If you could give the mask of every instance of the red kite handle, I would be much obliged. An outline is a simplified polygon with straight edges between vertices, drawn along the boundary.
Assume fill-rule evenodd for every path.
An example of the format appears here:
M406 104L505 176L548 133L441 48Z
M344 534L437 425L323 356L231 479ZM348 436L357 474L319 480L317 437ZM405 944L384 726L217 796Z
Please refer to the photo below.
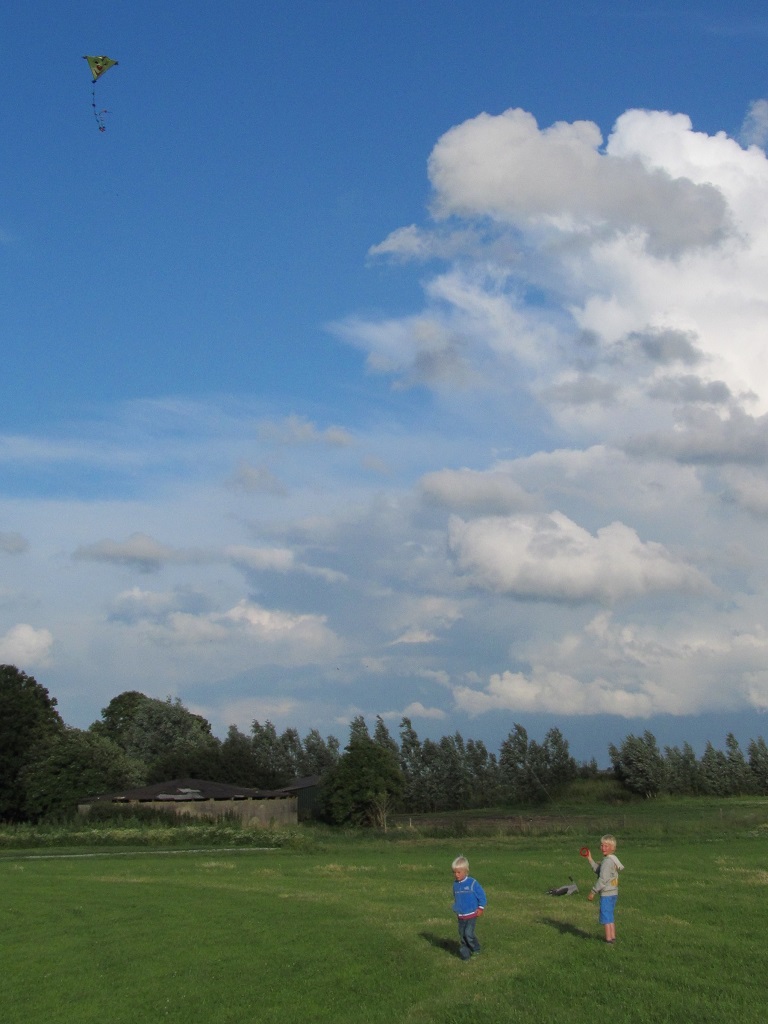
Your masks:
M583 845L579 851L579 855L585 858L589 858L591 854L589 848Z

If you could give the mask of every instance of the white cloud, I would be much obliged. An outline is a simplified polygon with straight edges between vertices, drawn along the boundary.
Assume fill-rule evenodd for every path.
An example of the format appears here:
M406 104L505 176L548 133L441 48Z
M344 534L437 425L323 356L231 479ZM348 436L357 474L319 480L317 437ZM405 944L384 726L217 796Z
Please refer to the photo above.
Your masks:
M129 615L125 615L126 595L118 602L123 611L122 617L113 616L114 620L130 630L137 642L145 641L167 648L183 649L188 656L197 648L195 656L214 659L225 656L228 666L242 660L245 664L276 664L296 666L331 661L343 651L341 641L328 626L324 615L294 613L278 609L271 609L244 598L226 611L182 611L165 595L140 594L136 596L140 605Z
M241 462L233 475L228 481L228 485L234 489L249 493L262 493L283 496L287 494L287 488L267 466L253 466L246 462Z
M446 712L441 709L432 707L432 708L425 707L421 702L416 701L409 704L405 707L399 717L407 717L411 719L421 719L442 720L446 718Z
M466 344L458 331L454 332L449 324L443 323L439 312L405 319L372 322L353 317L331 326L335 333L351 343L368 351L367 366L371 371L398 376L401 387L424 385L436 388L463 389L476 383L476 378L467 361L464 350Z
M453 625L461 619L463 614L461 604L453 598L441 595L400 593L392 595L389 601L384 624L386 628L398 631L398 636L390 642L391 645L414 644L429 644L439 639L439 634L449 631Z
M332 426L320 431L313 422L302 417L291 415L280 421L265 421L260 424L258 430L259 436L263 439L285 445L324 444L334 447L346 447L354 444L354 438L350 432L340 426Z
M209 555L197 550L182 550L160 543L153 538L142 533L133 533L125 542L106 539L91 544L79 546L72 556L76 559L116 564L135 569L143 573L157 572L167 563L197 563L211 559Z
M271 549L236 546L225 549L225 554L234 564L250 570L261 571L287 572L296 568L296 560L293 552L288 549Z
M429 644L435 642L438 638L435 634L424 630L415 629L407 631L391 642L391 646L402 644Z
M764 150L768 142L768 99L758 99L751 104L742 126L740 140L746 145L756 145Z
M530 508L533 503L531 498L514 478L502 470L481 472L464 468L459 470L440 470L426 474L421 481L422 492L427 500L454 509L479 512L507 512Z
M485 686L455 686L454 695L457 705L472 716L501 711L571 715L610 714L632 719L661 714L682 715L736 707L768 710L768 696L762 664L768 649L768 636L760 625L748 631L736 628L673 624L641 625L616 620L604 612L588 623L582 633L563 636L560 643L546 647L534 643L533 664L530 672L507 670L491 675ZM723 685L724 673L729 673L728 688Z
M46 628L35 628L29 624L21 623L12 627L4 636L0 637L0 663L7 664L14 664L24 669L50 666L53 641L53 634Z
M755 470L739 467L728 467L722 476L728 498L736 502L753 514L762 518L768 517L768 479L765 468Z
M453 516L450 527L449 544L459 570L474 586L519 597L567 601L614 601L664 590L707 590L709 584L699 571L671 555L661 544L641 541L635 530L619 522L612 523L592 535L560 512L536 516L526 515L481 518L468 522Z
M254 697L227 702L221 708L204 709L201 713L210 718L214 717L220 722L236 726L248 736L254 721L259 721L262 725L270 720L279 731L288 727L295 727L296 716L300 709L299 702L292 698L278 697Z
M647 454L675 459L682 462L751 464L764 465L768 462L768 414L758 417L753 417L734 407L726 417L713 410L691 406L684 409L671 430L654 432L629 438L625 446L628 452L638 455Z
M186 587L164 592L148 591L135 587L120 593L110 602L109 613L110 622L135 623L143 621L165 622L175 612L198 614L209 610L211 602L209 597L202 591Z
M721 240L730 228L727 207L720 192L709 183L696 183L686 176L673 176L667 169L645 163L614 145L601 154L602 139L597 126L584 120L570 124L561 121L542 131L530 113L517 109L495 116L482 114L448 131L434 147L429 163L429 175L436 192L434 206L436 216L489 216L509 224L542 223L574 233L641 230L651 251L663 255L678 254L690 247L713 245ZM690 121L678 117L677 132L690 130Z
M492 221L496 232L483 251L475 234L463 260L457 257L450 270L426 282L426 311L400 320L347 321L345 335L368 351L371 367L408 378L420 347L415 324L433 324L461 355L463 383L480 375L485 385L526 383L520 369L535 370L537 394L554 405L587 399L612 406L609 417L589 420L596 436L607 428L613 434L634 412L644 416L643 399L675 356L682 366L695 365L703 385L719 380L735 397L752 392L758 413L768 410L768 379L763 349L768 319L763 270L768 256L768 158L756 146L746 150L721 133L711 136L695 131L686 115L633 109L619 118L604 147L597 127L587 121L541 129L525 111L511 110L497 116L483 114L449 130L436 144L430 162L436 216L460 218L469 225ZM590 380L580 379L577 371L586 355L595 363ZM549 300L528 305L523 298L531 285ZM395 232L381 252L397 250L399 237ZM505 252L498 239L506 230L513 241ZM431 237L420 235L418 253L424 255Z
M309 565L298 560L292 550L284 548L257 548L245 546L233 546L225 549L224 555L232 564L246 572L260 573L265 572L289 573L295 572L320 578L330 583L342 582L347 578L344 573L326 568Z

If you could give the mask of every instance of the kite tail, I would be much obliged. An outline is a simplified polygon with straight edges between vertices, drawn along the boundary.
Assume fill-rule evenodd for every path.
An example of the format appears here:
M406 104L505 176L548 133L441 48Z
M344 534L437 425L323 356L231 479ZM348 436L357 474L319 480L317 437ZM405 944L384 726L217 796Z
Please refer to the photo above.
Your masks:
M97 110L95 92L95 79L94 82L94 87L92 90L92 102L93 112L100 132L106 132L106 126L104 120L104 115L109 112L105 109Z

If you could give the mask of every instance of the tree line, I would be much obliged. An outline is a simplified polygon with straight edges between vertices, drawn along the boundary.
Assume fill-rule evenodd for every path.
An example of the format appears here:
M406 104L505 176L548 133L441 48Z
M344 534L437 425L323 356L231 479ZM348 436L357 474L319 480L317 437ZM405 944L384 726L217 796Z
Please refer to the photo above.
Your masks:
M299 777L319 776L323 779L321 808L325 818L334 824L383 822L391 811L417 813L524 804L543 804L557 800L575 778L599 775L596 761L579 765L570 754L567 741L557 727L549 730L541 743L529 738L523 726L515 724L495 754L481 740L465 739L457 732L440 740L420 739L408 717L402 718L396 738L379 715L371 732L363 716L353 718L344 751L338 739L312 729L303 737L292 727L278 733L273 723L254 721L248 734L231 725L223 741L214 736L209 721L185 708L180 700L150 698L138 691L125 691L108 702L99 719L84 730L65 725L57 710L57 702L39 682L14 666L2 665L0 669L0 821L37 820L72 808L85 797L180 778L196 778L265 790L278 789ZM762 738L750 742L746 757L732 735L727 736L725 753L709 745L699 760L689 744L660 751L651 732L640 737L628 736L619 747L609 746L613 774L629 792L650 796L660 793L728 795L746 793L768 794L768 749Z
M633 793L651 797L663 794L691 796L706 795L717 796L768 795L768 747L762 736L749 741L746 757L733 733L727 734L725 751L715 748L711 741L707 742L703 755L699 759L689 743L684 743L682 747L667 746L661 751L653 734L647 730L640 736L629 735L618 747L611 744L609 750L614 774L626 789Z

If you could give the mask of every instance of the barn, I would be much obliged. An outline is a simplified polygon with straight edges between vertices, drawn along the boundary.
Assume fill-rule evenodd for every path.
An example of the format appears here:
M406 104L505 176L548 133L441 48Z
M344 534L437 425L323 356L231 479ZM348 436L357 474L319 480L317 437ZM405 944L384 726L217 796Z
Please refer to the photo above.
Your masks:
M296 780L288 786L275 790L262 790L228 784L195 779L177 779L128 790L88 797L78 802L78 811L86 816L94 805L110 804L126 806L136 805L186 816L211 818L236 815L246 824L261 825L276 825L295 824L310 816L320 778L314 777Z

